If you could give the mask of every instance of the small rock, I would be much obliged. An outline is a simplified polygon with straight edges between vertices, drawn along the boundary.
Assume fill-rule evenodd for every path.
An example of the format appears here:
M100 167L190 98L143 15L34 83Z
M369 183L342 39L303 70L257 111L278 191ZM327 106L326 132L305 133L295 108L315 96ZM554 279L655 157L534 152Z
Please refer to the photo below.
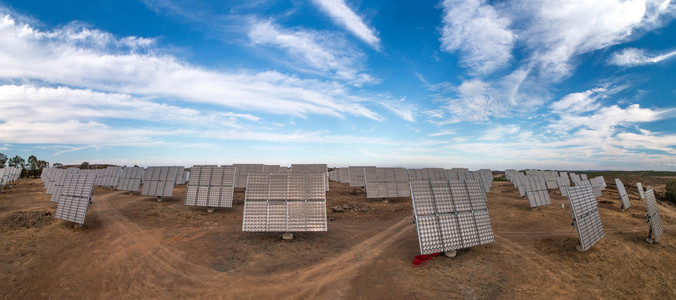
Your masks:
M293 233L285 233L283 234L282 235L282 239L287 240L292 240L294 237Z
M333 212L343 212L346 210L343 207L339 206L334 206L330 208Z

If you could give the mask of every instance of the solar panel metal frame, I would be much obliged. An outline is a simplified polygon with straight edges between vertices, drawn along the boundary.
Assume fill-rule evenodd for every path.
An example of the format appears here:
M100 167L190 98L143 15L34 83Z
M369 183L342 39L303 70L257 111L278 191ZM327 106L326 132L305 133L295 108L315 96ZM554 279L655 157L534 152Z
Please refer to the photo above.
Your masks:
M288 232L311 231L327 231L326 197L325 186L326 173L290 172L288 173L250 173L247 180L247 186L245 195L244 214L242 225L242 231L249 232Z
M604 236L604 232L597 207L596 199L593 194L593 191L590 185L577 185L572 187L568 187L569 201L574 224L578 233L579 250L583 252L586 251L599 241Z
M627 209L632 206L631 205L627 192L623 184L620 179L616 178L615 177L615 181L619 197L619 201L620 200L622 205L622 209Z
M228 208L232 207L234 193L235 175L235 166L193 166L191 169L191 175L186 192L185 206L198 206L218 208Z
M413 209L421 254L428 254L465 248L488 243L494 242L494 236L487 209L485 205L486 201L486 194L478 181L428 180L411 180L410 185Z
M637 185L637 189L639 193L640 199L645 199L645 193L643 189L642 184L641 182L637 182L636 185Z
M80 224L84 224L89 204L90 203L96 177L96 174L89 173L75 173L67 174L65 179L63 188L59 191L57 208L55 214L56 218Z
M661 218L654 193L653 189L648 189L645 193L646 204L647 210L647 214L646 218L649 223L649 239L651 239L651 242L658 242L661 237L663 233L663 226Z

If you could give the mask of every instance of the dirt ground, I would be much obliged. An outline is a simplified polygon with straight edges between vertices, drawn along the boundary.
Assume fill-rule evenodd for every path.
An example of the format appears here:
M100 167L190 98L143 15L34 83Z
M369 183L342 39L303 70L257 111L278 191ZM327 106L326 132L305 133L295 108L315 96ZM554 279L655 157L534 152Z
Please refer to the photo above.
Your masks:
M73 224L54 218L56 203L50 202L40 180L23 179L0 195L0 297L10 299L66 298L89 299L114 298L301 298L324 299L575 298L635 298L676 299L676 207L661 202L659 206L665 229L659 244L644 243L648 233L645 202L639 201L634 182L625 182L633 206L622 213L612 177L606 179L609 185L598 200L605 237L585 253L576 252L577 238L567 201L556 191L550 191L553 204L533 211L509 182L493 182L492 192L488 194L488 206L495 235L495 243L461 250L455 258L434 257L421 267L414 267L411 262L420 251L409 198L367 201L365 191L332 181L327 196L328 232L298 233L296 239L284 242L278 233L241 233L243 190L236 191L234 208L208 213L205 208L184 207L185 186L177 186L172 197L158 203L155 198L97 187L83 229L74 228ZM330 207L340 206L344 212L334 212Z

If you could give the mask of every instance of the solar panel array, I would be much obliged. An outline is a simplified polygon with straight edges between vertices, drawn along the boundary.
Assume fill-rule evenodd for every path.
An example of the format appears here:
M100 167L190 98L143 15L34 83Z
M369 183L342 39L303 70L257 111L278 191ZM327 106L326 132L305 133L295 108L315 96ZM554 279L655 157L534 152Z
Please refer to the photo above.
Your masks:
M604 235L604 233L597 207L597 203L592 190L591 185L583 185L585 184L572 187L568 187L569 201L574 224L578 232L579 250L584 252L600 240Z
M56 169L53 175L54 179L52 180L50 177L50 183L47 189L47 193L51 195L50 202L58 202L58 198L61 190L64 184L65 179L68 174L73 174L78 173L82 170L75 168L71 168L67 169Z
M329 170L328 175L329 173L329 180L332 181L340 181L340 173L339 169L332 169L334 170Z
M247 182L242 230L249 232L288 232L311 231L327 231L327 225L325 182L325 173L290 172L292 173L250 173Z
M236 169L235 177L236 175L235 184L235 188L246 188L247 184L247 177L249 173L254 172L258 173L263 172L264 166L263 164L232 164Z
M138 191L143 177L144 169L140 167L125 167L122 171L118 184L116 189L124 191Z
M339 180L341 183L348 184L350 183L349 168L347 167L343 167L341 168L340 169L340 178Z
M564 197L568 197L567 190L567 189L570 185L569 179L562 177L558 177L557 180L557 185L562 196Z
M84 224L86 215L91 198L96 178L96 174L92 172L76 172L65 175L62 188L58 191L58 203L55 215L56 218L82 224Z
M0 168L0 185L7 185L17 180L20 176L22 169L18 167L11 166L3 168Z
M647 219L650 224L649 227L649 237L651 240L651 242L657 242L660 238L663 232L663 227L660 214L659 213L656 200L653 189L648 189L645 194L647 210Z
M587 174L580 174L581 181L582 180L589 180L587 176Z
M365 187L365 168L369 168L374 166L350 166L348 167L349 171L349 183L350 187Z
M531 208L540 206L549 205L551 204L551 200L546 186L545 179L541 177L533 175L526 175L524 179L524 185L527 197Z
M327 169L327 164L292 164L291 167L291 172L295 172L316 173L327 173L328 167ZM326 175L325 182L326 180L325 185L326 191L329 191L329 179Z
M99 169L95 170L96 176L95 186L108 186L112 187L118 184L122 169L121 167L108 167L104 169Z
M143 186L141 194L147 196L169 197L172 195L178 170L178 169L184 167L168 166L163 167L149 167L145 170L143 180Z
M602 192L604 189L604 182L603 177L596 177L588 180L593 190L595 197L599 197L602 196Z
M581 181L581 177L578 175L572 172L570 173L569 173L571 181L574 184L576 184Z
M448 178L447 171L442 168L425 168L421 169L408 169L410 180L427 180L431 179L436 180L442 180Z
M185 205L192 206L219 207L232 207L235 177L235 167L231 166L225 166L221 167L213 166L193 166L191 169L191 175L187 188Z
M631 205L630 201L629 200L628 195L624 186L620 179L616 178L615 177L615 181L619 197L621 201L622 205L622 209L626 209L630 207Z
M639 190L640 199L644 199L646 198L645 193L642 186L641 182L638 182L636 183L637 187L638 192Z
M181 185L186 184L186 175L187 175L184 167L180 167L182 168L179 168L176 176L175 184L177 185Z
M408 174L407 170L403 168L384 168L370 167L365 169L365 175L367 198L382 198L405 197L410 197L410 188Z
M414 214L419 240L421 254L428 254L466 248L488 243L494 242L494 236L486 204L487 200L486 195L480 183L475 181L435 180L412 180L411 185Z

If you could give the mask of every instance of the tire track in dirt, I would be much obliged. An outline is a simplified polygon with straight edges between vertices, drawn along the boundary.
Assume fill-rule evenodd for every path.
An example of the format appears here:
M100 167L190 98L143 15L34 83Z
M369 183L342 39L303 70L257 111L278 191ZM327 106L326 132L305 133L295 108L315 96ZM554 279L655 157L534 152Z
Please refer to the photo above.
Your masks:
M125 192L114 192L92 197L94 204L90 211L100 222L104 235L94 247L101 250L97 253L93 252L98 258L100 265L104 266L113 272L116 278L128 283L129 277L133 278L134 287L145 294L149 291L156 291L165 290L169 287L180 286L182 291L193 293L198 292L203 288L204 276L216 274L212 269L189 263L182 257L180 252L163 244L162 231L143 229L120 213L110 200L111 197ZM114 289L117 282L113 281L104 290ZM179 285L171 285L178 282L182 283ZM127 290L123 292L131 292Z

